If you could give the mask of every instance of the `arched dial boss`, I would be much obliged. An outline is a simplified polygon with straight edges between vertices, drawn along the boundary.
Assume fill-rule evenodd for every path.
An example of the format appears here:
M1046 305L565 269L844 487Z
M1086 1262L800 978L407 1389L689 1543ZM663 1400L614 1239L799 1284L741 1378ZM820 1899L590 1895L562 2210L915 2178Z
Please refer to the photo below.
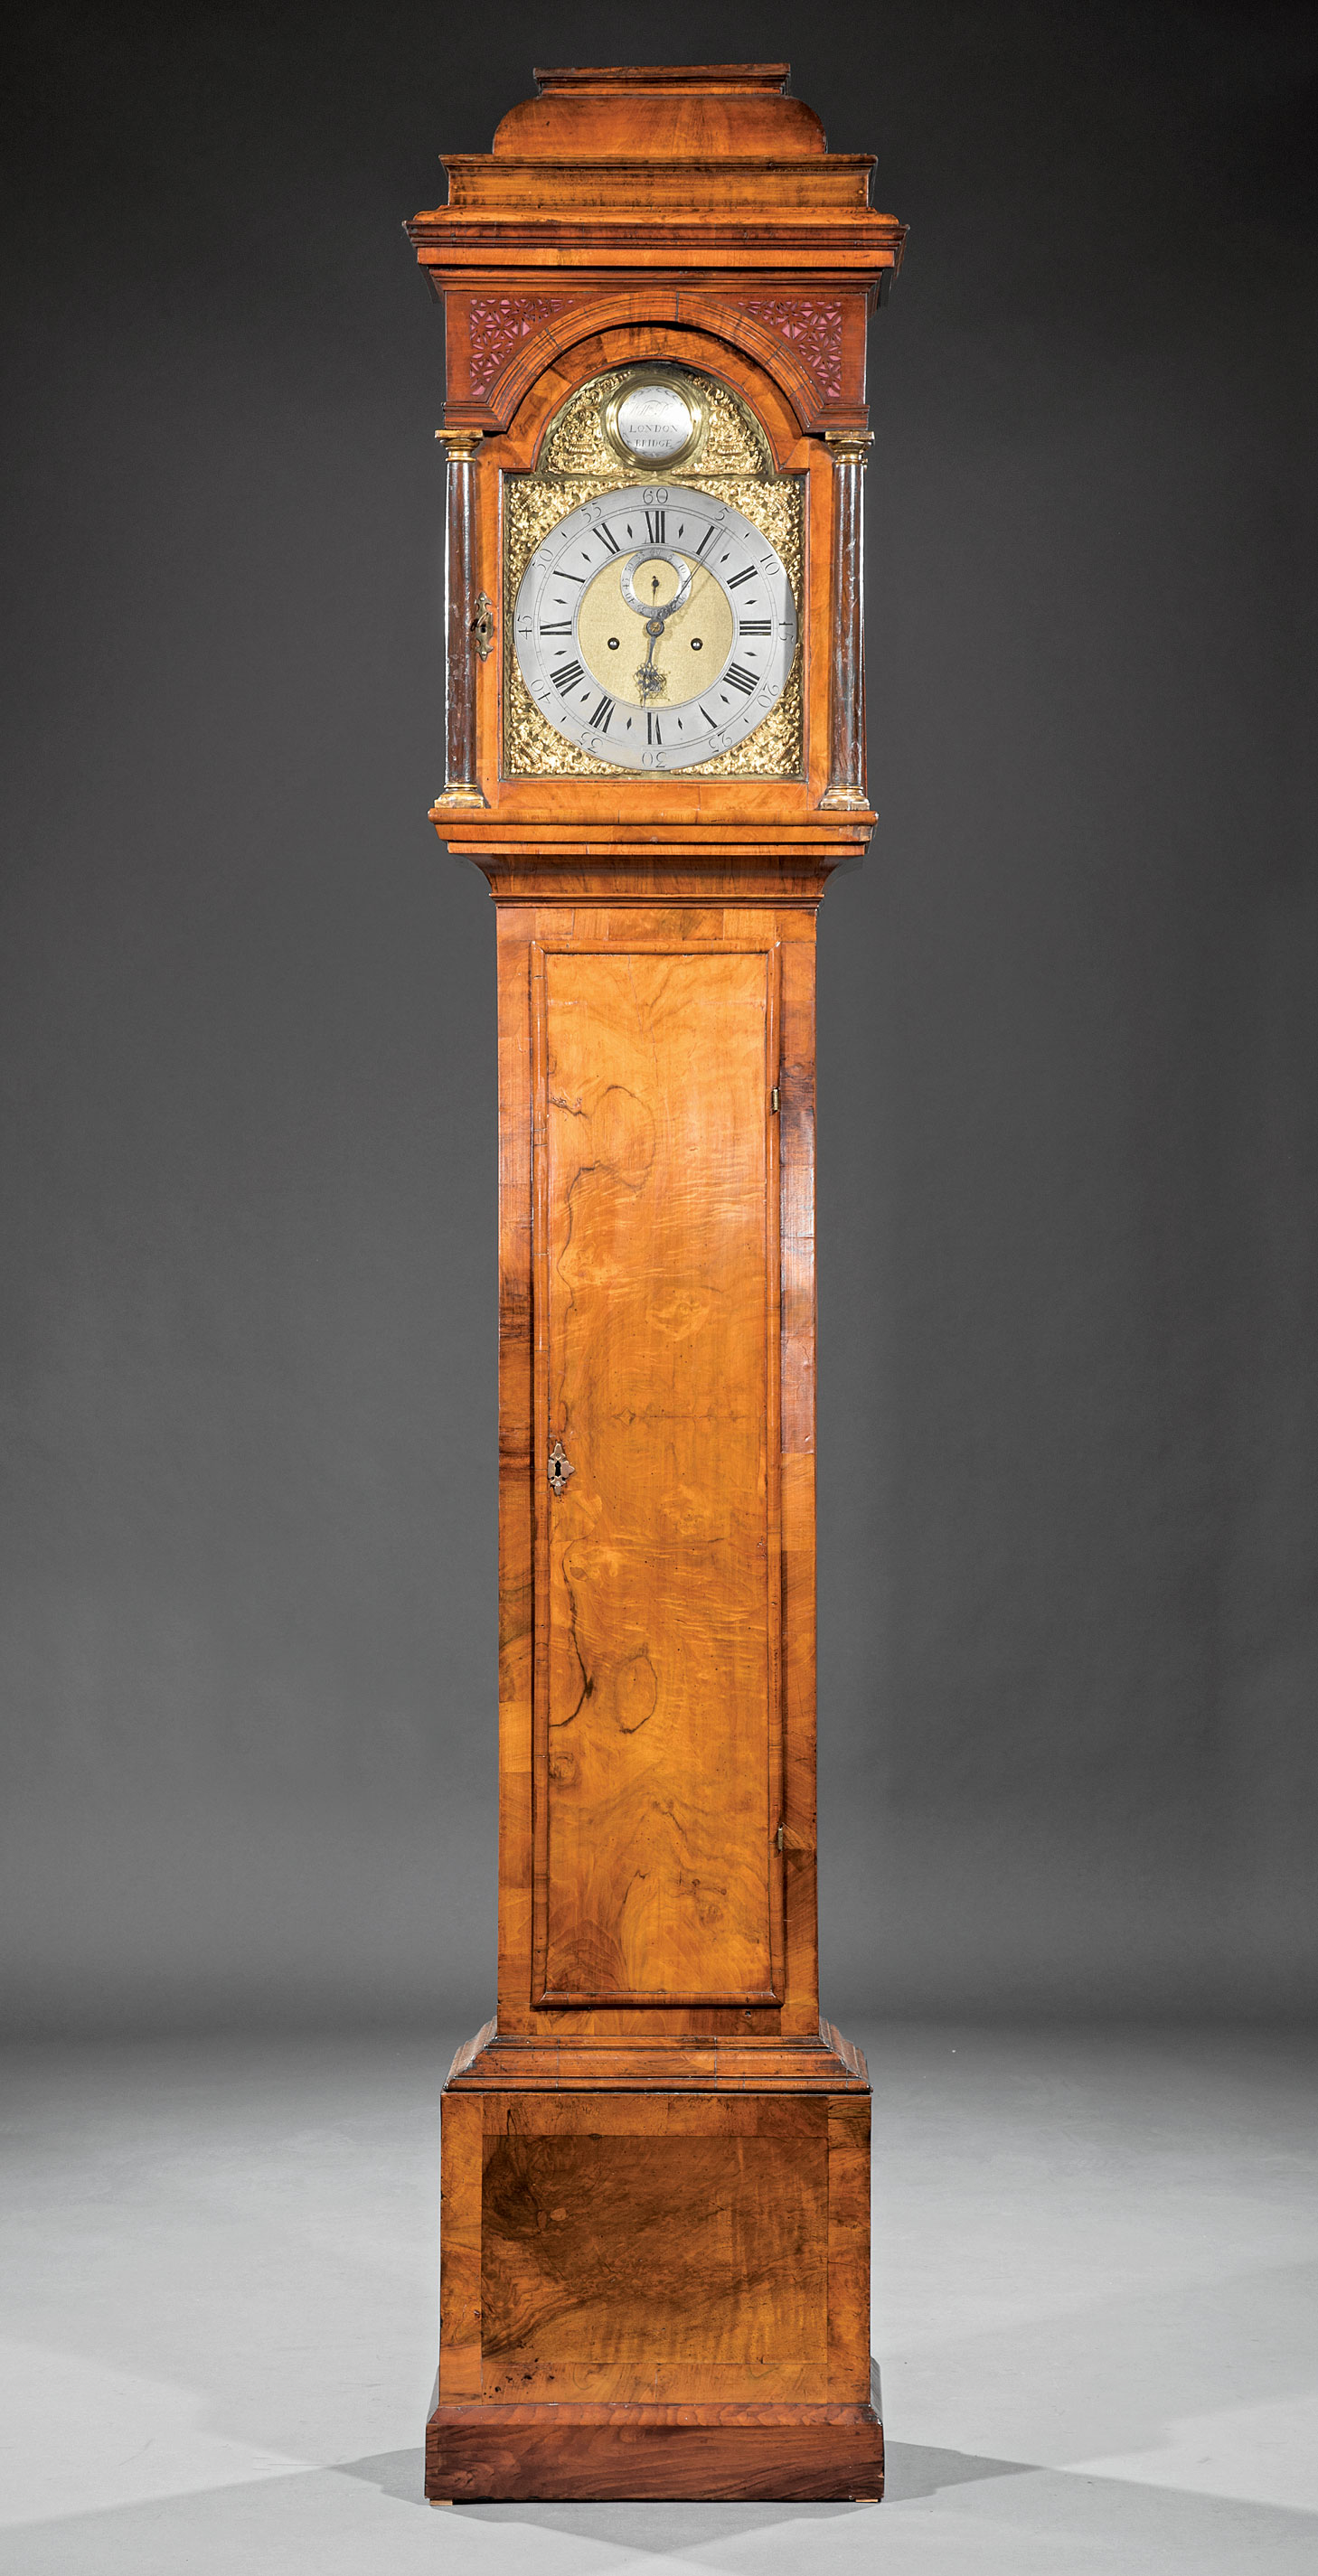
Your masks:
M797 611L787 570L769 540L740 511L708 492L675 484L607 492L571 511L544 538L526 565L514 606L514 646L526 687L556 730L604 762L637 771L676 770L719 755L747 737L771 711L787 682L797 642Z

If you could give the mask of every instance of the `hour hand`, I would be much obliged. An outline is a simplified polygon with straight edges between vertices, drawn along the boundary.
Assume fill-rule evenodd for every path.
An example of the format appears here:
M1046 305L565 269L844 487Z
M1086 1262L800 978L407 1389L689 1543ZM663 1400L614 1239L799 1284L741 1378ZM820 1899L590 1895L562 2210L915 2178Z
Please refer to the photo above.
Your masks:
M659 612L647 621L646 630L649 639L645 660L634 674L642 701L661 693L666 685L665 676L655 667L653 659L655 645L664 632L664 612Z

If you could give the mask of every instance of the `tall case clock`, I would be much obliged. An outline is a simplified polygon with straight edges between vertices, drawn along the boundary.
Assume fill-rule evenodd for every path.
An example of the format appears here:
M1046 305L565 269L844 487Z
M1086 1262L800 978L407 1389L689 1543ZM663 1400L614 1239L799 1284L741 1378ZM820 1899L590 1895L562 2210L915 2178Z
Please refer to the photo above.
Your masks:
M441 2348L426 2464L431 2501L571 2497L877 2498L883 2449L869 2361L869 2082L863 2058L819 2013L815 1919L814 926L830 869L867 846L860 564L867 319L900 264L904 228L869 206L870 158L832 153L780 64L543 71L483 154L448 157L449 202L408 227L446 320L447 782L431 813L442 840L485 873L497 908L500 1197L500 1878L497 2010L454 2061L442 2098Z

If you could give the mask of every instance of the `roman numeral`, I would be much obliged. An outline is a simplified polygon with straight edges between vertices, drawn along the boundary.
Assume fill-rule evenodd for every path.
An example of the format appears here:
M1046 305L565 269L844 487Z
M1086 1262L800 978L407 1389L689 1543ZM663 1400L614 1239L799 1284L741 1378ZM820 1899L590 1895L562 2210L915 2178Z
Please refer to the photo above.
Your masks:
M703 557L705 550L713 540L717 532L716 525L711 525L696 551L697 557Z
M750 694L757 685L756 676L746 671L736 664L732 662L724 675L729 684L744 694Z
M744 619L739 622L739 635L743 637L754 636L770 636L772 632L772 624L770 620L748 620Z
M572 628L572 620L540 625L539 632L541 636L564 635L570 635Z
M645 514L648 537L652 543L664 543L666 539L666 511L659 509L652 512L647 510Z
M580 661L573 660L551 674L551 678L560 693L564 693L583 679L585 675Z
M600 699L589 720L592 728L608 732L610 720L615 708L615 701L605 693Z
M701 702L699 711L705 718L711 729L718 730L718 720L713 717Z
M655 745L662 746L662 737L659 719L647 712L647 745Z
M728 580L727 587L731 590L755 578L758 568L752 565L732 576Z
M611 555L617 555L620 551L619 545L612 536L606 523L599 523L594 531Z

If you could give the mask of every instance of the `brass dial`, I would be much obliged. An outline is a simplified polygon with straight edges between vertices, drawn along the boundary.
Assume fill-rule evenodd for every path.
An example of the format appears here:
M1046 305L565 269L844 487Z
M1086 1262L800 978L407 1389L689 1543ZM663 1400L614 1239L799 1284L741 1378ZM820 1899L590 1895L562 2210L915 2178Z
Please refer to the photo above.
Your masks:
M552 727L610 765L637 770L678 770L725 752L760 724L781 696L796 651L797 615L789 574L769 539L734 507L708 490L661 485L608 492L569 511L538 545L523 573L513 615L514 644L525 684Z

